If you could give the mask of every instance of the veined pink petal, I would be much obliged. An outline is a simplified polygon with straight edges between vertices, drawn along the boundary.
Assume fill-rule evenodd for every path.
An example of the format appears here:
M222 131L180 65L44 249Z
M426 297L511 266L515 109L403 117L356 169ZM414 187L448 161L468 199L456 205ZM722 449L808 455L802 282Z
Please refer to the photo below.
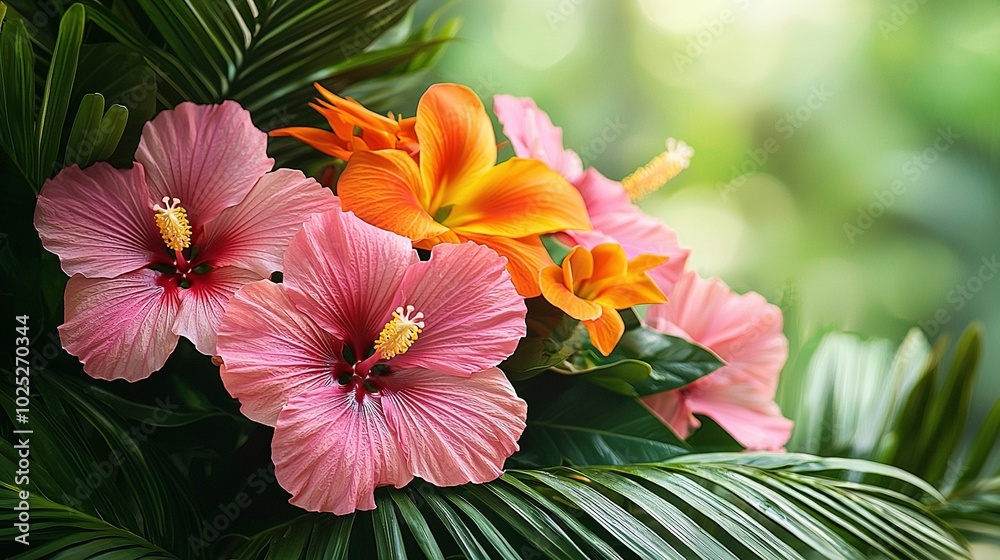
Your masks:
M59 256L63 270L69 275L80 274L90 278L111 278L143 268L152 262L157 251L167 252L156 225L152 199L146 186L142 168L139 164L129 170L118 170L103 161L82 170L75 165L61 171L56 177L45 181L38 198L33 221L45 248Z
M406 369L378 378L383 385L381 402L391 433L395 435L413 474L439 486L453 486L470 482L481 483L493 480L501 475L504 461L518 449L517 441L525 427L527 404L516 395L504 373L495 367L463 378L423 369Z
M391 363L396 366L423 367L452 374L467 375L496 365L511 354L526 331L525 322L526 306L515 289L505 268L507 261L490 248L470 242L460 244L439 244L432 248L430 260L410 265L402 282L400 296L395 303L396 307L410 305L423 314L424 328L409 351L394 358Z
M68 281L65 294L65 323L58 327L63 348L83 361L85 371L93 377L104 379L124 379L131 382L146 378L153 372L161 368L176 345L178 338L170 329L179 307L178 288L166 282L158 283L159 273L145 268L110 279L89 279L77 274Z
M375 508L374 493L375 487L392 484L399 489L413 479L399 446L390 432L378 398L368 395L359 403L353 392L337 385L310 390L293 397L280 412L272 443L272 458L275 465L275 475L280 485L292 494L291 503L310 511L329 512L339 515Z
M783 417L778 406L772 398L761 392L750 390L736 382L731 384L716 384L711 391L695 391L686 399L692 413L708 416L724 428L738 441L750 450L769 450L774 451L782 449L790 437L794 422Z
M649 274L664 292L668 291L682 274L690 251L680 246L675 232L660 221L647 215L630 201L621 184L605 177L591 167L574 183L584 199L593 227L592 232L567 232L573 243L592 248L600 243L614 242L621 245L629 259L645 254L666 256L670 259L662 265L650 270Z
M508 95L495 95L493 109L503 128L504 134L510 141L517 157L532 158L540 160L572 182L576 181L584 170L579 156L573 150L563 149L562 129L553 125L547 114L539 109L531 98L519 98Z
M202 259L216 266L234 266L253 271L263 277L281 269L282 256L291 239L311 214L339 208L339 202L330 190L323 188L314 179L305 177L299 170L279 169L262 176L241 202L222 211L218 217L205 225L205 239Z
M701 424L689 407L689 401L685 398L682 390L671 390L641 398L641 402L669 426L680 438L688 438Z
M180 308L172 328L176 334L184 336L194 343L199 352L213 356L216 352L216 338L220 321L226 305L235 292L245 285L263 279L259 274L235 267L224 267L214 269L204 274L190 276L190 288L178 291L180 299Z
M220 375L230 395L240 400L242 412L250 419L272 426L276 424L280 410L291 397L308 390L325 386L333 382L331 365L341 353L342 344L296 309L282 286L266 280L247 285L235 294L227 307L219 328L217 351L224 361Z
M647 313L646 323L659 331L682 336L710 349L726 362L725 366L685 387L676 394L690 414L688 419L667 418L674 413L664 409L660 396L647 397L642 400L683 436L686 429L683 424L695 422L691 414L701 414L711 417L746 447L753 449L780 449L789 438L792 423L782 416L774 400L779 374L787 358L788 344L782 332L781 311L756 293L736 294L719 279L704 280L689 270L677 282L668 294L668 303L651 306Z
M179 198L195 231L220 214L224 209L235 205L242 200L261 176L272 169L275 161L267 156L267 134L254 127L249 113L234 101L225 101L219 105L198 105L188 102L179 104L172 110L162 112L145 125L135 157L144 166L150 191L157 202L164 196Z
M293 238L284 256L284 285L289 289L289 297L301 311L340 339L355 346L352 350L358 355L369 348L391 315L391 305L408 266L419 261L409 239L377 228L362 221L353 214L337 210L314 215Z

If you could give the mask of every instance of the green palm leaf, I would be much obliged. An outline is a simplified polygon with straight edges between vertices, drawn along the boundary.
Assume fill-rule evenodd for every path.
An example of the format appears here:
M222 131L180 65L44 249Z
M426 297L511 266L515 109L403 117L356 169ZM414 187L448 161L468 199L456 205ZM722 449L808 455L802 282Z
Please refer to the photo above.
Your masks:
M14 477L18 456L12 442L0 439L0 466L5 492L30 491L32 540L61 550L59 543L68 546L74 543L114 542L153 554L156 550L186 550L188 536L197 533L196 521L199 517L185 487L168 458L146 443L144 434L138 434L131 423L91 392L79 390L76 383L66 378L52 379L47 372L33 371L31 376L32 402L29 418L32 434L12 438L28 437L31 455L30 482L19 481ZM0 401L12 423L15 406L13 388L5 385ZM0 514L3 532L12 531L14 511L6 506ZM68 558L83 557L71 553L65 553ZM3 372L7 379L13 379L11 372ZM14 496L2 493L4 500Z
M920 332L913 329L895 353L887 341L862 341L852 336L836 332L825 337L818 345L798 383L803 392L786 391L782 407L797 423L789 446L791 450L821 454L842 454L881 462L903 468L940 488L945 500L932 505L934 512L963 531L970 539L1000 542L1000 468L991 460L1000 450L1000 399L980 426L969 426L970 397L975 383L981 345L980 329L974 325L963 334L951 350L951 362L946 364L944 340L933 350ZM870 479L897 490L906 490L890 478L877 477Z
M307 106L315 94L314 81L338 92L357 82L419 71L433 63L440 47L458 31L453 22L436 31L429 27L400 35L395 43L383 39L373 48L375 41L401 22L415 0L225 0L213 2L192 2L184 0L139 0L129 7L100 0L84 0L91 18L118 41L142 54L164 83L156 93L167 106L185 100L208 104L234 98L253 113L257 126L267 130L289 125L320 126L324 121ZM277 142L275 156L287 165L287 158L304 153L295 143ZM147 22L154 33L149 33L138 21Z
M86 13L81 5L73 5L60 21L58 36L50 59L46 60L48 70L37 115L35 109L35 81L33 48L24 24L20 19L3 21L0 36L0 119L4 124L0 128L0 148L7 152L20 172L27 180L36 193L45 179L52 175L64 134L64 125L70 102L82 42ZM6 13L6 6L0 3L0 21Z
M177 557L140 536L97 517L51 501L43 497L31 497L29 547L27 552L15 556L19 560L38 560L62 558L92 558L102 554L107 558L118 560L173 560ZM11 511L19 504L18 489L5 483L0 483L0 506L6 511ZM5 526L0 533L5 542L10 543L17 534L15 528Z
M828 460L811 456L776 454L717 454L684 456L663 463L615 467L562 468L510 472L492 483L443 489L419 482L405 489L379 489L376 510L341 517L311 513L249 539L236 556L242 560L262 558L315 558L321 549L330 558L348 558L348 554L377 549L379 558L446 557L457 555L468 558L631 558L776 559L824 557L837 559L898 558L968 558L963 540L921 503L900 493L852 481L860 475L878 473L933 501L941 498L926 484L898 469L857 460Z

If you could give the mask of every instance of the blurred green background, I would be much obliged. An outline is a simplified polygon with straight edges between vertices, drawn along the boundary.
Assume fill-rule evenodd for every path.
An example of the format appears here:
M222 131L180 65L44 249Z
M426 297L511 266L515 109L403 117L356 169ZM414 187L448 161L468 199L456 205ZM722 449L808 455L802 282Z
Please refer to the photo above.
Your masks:
M972 319L984 322L988 342L974 416L982 417L1000 389L1000 229L1000 5L987 1L761 0L480 0L455 3L427 0L418 5L417 21L445 6L445 16L463 19L458 41L449 45L431 80L469 84L486 102L497 92L533 97L564 131L565 144L611 178L621 178L663 150L666 137L685 139L696 151L691 168L640 205L676 229L682 242L693 250L689 264L703 274L720 276L739 291L756 290L773 301L792 298L804 330L833 326L899 341L910 326L920 325L931 338L943 332L957 334Z

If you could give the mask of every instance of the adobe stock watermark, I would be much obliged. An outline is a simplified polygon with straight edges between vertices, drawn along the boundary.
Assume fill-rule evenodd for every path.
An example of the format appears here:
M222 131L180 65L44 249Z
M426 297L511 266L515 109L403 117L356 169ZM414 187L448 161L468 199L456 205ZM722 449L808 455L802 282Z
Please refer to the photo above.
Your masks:
M494 95L500 92L501 84L492 73L480 76L474 85L468 84L473 90L477 97L485 102L492 99Z
M960 311L968 305L984 288L988 282L995 278L1000 270L1000 261L995 253L990 257L984 257L980 259L981 265L976 273L972 275L949 291L945 299L948 305L942 306L935 311L930 319L918 321L918 325L925 331L929 338L933 338L940 332L941 328L949 323L952 319L952 313Z
M265 492L270 485L276 482L273 463L269 463L267 467L262 467L248 476L243 488L230 501L218 504L216 509L218 513L214 513L210 519L202 519L199 528L201 534L188 536L188 545L194 554L198 554L227 533L224 532L241 516L243 512L253 504L254 496L259 496Z
M725 32L727 28L737 20L737 15L751 5L752 0L734 0L733 7L721 10L716 16L702 20L702 29L688 39L683 52L674 52L672 58L678 70L683 71L694 63L698 58L702 56L714 41Z
M46 27L50 22L59 20L62 14L75 0L39 0L35 2L35 11L29 15L27 12L22 13L22 20L30 36L34 36L40 28Z
M62 502L71 507L78 508L118 472L123 465L124 460L117 451L111 450L105 459L98 461L93 461L89 472L84 476L76 479L76 483L72 495L63 493ZM169 396L155 399L155 410L146 418L121 435L131 442L135 447L149 439L170 416L180 409L179 405L172 403Z
M878 27L883 39L887 38L898 30L912 18L928 0L904 0L891 4L890 13L887 17L880 18L877 23Z
M876 192L874 196L875 200L866 206L857 208L857 216L853 222L844 222L843 228L848 241L853 244L860 237L870 230L878 219L885 215L889 208L902 196L907 193L910 187L919 180L922 175L936 163L943 154L950 150L961 136L949 128L938 128L938 134L931 146L909 158L903 165L901 170L902 174L901 178L894 180L887 189Z
M620 139L623 133L629 126L621 122L620 118L605 119L605 124L600 133L596 136L588 143L580 149L576 150L580 156L584 169L593 166L595 159L607 150L608 146Z
M745 184L748 178L758 172L767 162L771 157L779 152L784 144L795 136L828 102L835 95L825 84L811 87L805 102L780 117L774 124L774 134L766 138L759 147L746 150L747 156L739 166L731 166L732 172L730 179L726 184L719 187L720 196L725 201Z
M587 2L587 0L560 0L554 9L552 8L546 10L545 15L551 29L555 30L573 16L581 6Z

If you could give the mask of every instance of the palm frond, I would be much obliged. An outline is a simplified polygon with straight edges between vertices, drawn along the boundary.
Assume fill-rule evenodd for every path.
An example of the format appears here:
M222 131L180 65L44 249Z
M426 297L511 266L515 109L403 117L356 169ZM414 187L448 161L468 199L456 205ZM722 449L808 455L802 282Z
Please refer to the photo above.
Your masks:
M48 64L48 69L40 104L36 113L36 99L33 48L23 21L19 19L3 21L0 33L0 121L4 123L0 130L0 146L8 155L36 193L44 180L53 173L64 135L64 124L69 107L83 38L85 12L82 6L73 5L60 21L58 36Z
M775 454L686 455L663 463L613 467L564 468L511 471L493 483L441 489L421 482L404 489L379 489L376 510L339 517L321 514L306 515L249 539L235 556L241 560L264 558L347 558L350 550L378 549L382 558L449 557L518 559L544 557L561 559L618 558L788 559L793 558L968 558L963 540L921 503L901 494L850 480L867 473L877 473L926 494L928 500L941 499L925 483L897 469L856 460L828 460L811 456Z
M80 540L116 539L126 534L134 536L138 543L149 542L147 549L186 550L188 536L197 533L197 510L169 459L145 442L146 435L102 401L85 392L75 390L65 379L53 380L45 371L34 371L31 378L33 393L29 422L33 433L29 437L32 457L48 458L31 463L30 484L16 478L17 451L9 441L0 440L0 462L6 487L11 492L29 490L33 515L37 504L52 523L32 522L34 537L41 542L71 540L73 532L58 527L82 522ZM13 389L6 387L0 400L11 423L15 420ZM10 517L18 513L5 507L0 515L6 528ZM3 372L10 380L14 376Z
M941 340L933 350L919 331L911 331L894 355L887 341L864 342L850 335L836 333L826 336L816 349L799 384L805 388L801 408L782 406L797 423L789 448L795 451L823 454L840 454L887 463L906 470L938 487L946 498L931 509L963 530L970 539L998 540L1000 534L990 528L1000 523L1000 469L995 461L1000 447L1000 399L980 426L969 426L971 394L975 382L982 338L978 326L972 325L952 348L950 363L944 361L946 344ZM877 479L881 484L892 485L893 480ZM797 400L794 395L788 395L790 402Z
M179 558L140 536L97 517L76 510L65 505L53 502L43 497L30 497L30 530L27 541L29 545L25 552L16 556L17 560L43 560L51 558L92 558L102 554L108 554L119 560L175 560ZM18 488L0 481L0 505L5 511L15 511L21 502ZM9 544L20 534L13 522L0 529L0 537Z
M316 92L311 85L316 81L335 92L366 80L416 72L432 64L443 44L453 37L458 27L452 22L437 30L426 27L375 42L402 21L415 0L226 0L215 2L193 2L182 0L140 0L128 8L101 0L85 0L91 19L121 43L143 55L162 81L157 96L169 106L185 99L206 104L234 98L250 110L258 127L268 130L290 125L319 126L324 120L307 107ZM283 165L302 153L294 143L276 142L275 155ZM148 20L152 33L135 23Z

